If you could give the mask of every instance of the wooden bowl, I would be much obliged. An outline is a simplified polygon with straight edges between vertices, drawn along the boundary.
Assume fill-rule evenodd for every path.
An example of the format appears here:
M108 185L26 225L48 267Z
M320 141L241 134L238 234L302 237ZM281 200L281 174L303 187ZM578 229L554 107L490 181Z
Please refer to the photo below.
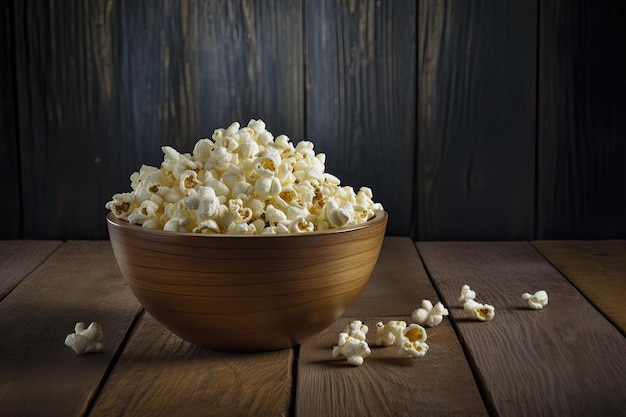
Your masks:
M364 224L325 231L283 235L211 235L170 232L148 229L118 219L109 213L107 217L108 231L117 262L126 281L139 301L154 318L171 331L189 342L209 349L223 351L269 351L295 346L320 332L339 318L356 299L368 281L378 258L385 233L388 216L385 211L377 211L374 217Z

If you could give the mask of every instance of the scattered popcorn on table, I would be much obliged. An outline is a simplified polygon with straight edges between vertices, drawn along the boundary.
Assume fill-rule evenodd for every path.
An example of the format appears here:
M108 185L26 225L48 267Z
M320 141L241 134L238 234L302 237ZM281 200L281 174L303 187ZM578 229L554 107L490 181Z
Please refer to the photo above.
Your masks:
M429 327L433 327L441 323L443 316L448 316L448 311L441 302L437 302L434 306L429 300L422 300L422 307L417 309L412 313L411 317L413 321L421 325L424 325Z
M365 342L367 333L369 330L368 326L367 326L361 322L363 321L355 320L345 327L343 331L344 333L348 333L350 337L352 337Z
M495 308L488 304L483 304L479 303L472 299L468 299L464 304L464 311L471 316L476 319L482 321L487 321L492 319L495 315Z
M395 344L396 340L396 334L401 332L406 325L406 322L394 321L389 321L386 325L381 322L376 323L376 334L375 345L380 346L390 346ZM405 323L403 328L401 323Z
M420 357L425 355L429 347L425 342L427 335L425 329L418 324L410 324L404 331L404 339L400 345L400 354L407 357Z
M381 321L376 324L377 331L375 344L381 346L388 346L395 345L399 347L399 355L407 357L420 357L425 355L428 349L428 345L426 344L427 334L424 328L418 324L412 324L407 326L405 321L390 321L384 325Z
M348 363L355 366L359 366L363 364L364 359L370 355L371 351L365 339L369 328L365 325L363 325L361 321L355 320L344 328L343 332L339 334L339 338L338 345L333 347L332 354L334 358L345 357Z
M528 301L529 306L534 309L541 309L548 304L548 296L546 291L540 290L532 295L528 293L524 293L522 296L523 299Z
M473 318L482 321L492 320L495 315L495 308L488 304L479 303L475 301L476 295L475 291L471 290L470 285L463 285L460 296L458 300L463 303L464 311Z
M476 296L476 293L472 290L471 289L469 285L463 285L461 292L461 294L458 300L460 302L464 304L468 300L474 300Z
M101 341L103 337L103 331L101 326L95 322L92 322L87 329L82 321L75 324L75 333L67 335L65 341L65 345L73 349L75 353L80 355L82 354L94 352L101 352L103 349L103 344Z
M140 170L131 175L132 192L115 194L105 207L118 218L150 228L181 232L242 234L281 233L301 233L363 223L374 216L374 211L383 209L381 204L372 202L372 190L364 186L356 193L352 187L340 185L339 179L325 171L325 154L315 154L312 142L302 141L294 145L285 134L274 138L261 120L251 120L245 128L236 122L226 129L216 129L211 139L199 139L191 153L182 154L168 146L161 147L165 157L160 168L143 165Z

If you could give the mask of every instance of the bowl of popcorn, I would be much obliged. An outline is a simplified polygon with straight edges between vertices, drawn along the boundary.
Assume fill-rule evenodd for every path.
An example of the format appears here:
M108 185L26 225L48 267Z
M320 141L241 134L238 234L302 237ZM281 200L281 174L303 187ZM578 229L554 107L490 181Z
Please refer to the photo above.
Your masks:
M356 299L368 281L377 261L385 233L388 216L381 205L372 201L372 191L365 187L356 191L325 171L325 155L313 152L313 143L306 141L293 143L284 134L274 138L261 120L252 120L245 126L235 123L225 129L216 129L211 138L198 140L191 153L180 153L169 146L163 147L164 157L160 167L143 166L131 176L131 192L116 194L106 205L108 230L115 257L127 284L143 306L157 321L184 340L209 349L221 351L269 351L295 346L322 331L340 317Z

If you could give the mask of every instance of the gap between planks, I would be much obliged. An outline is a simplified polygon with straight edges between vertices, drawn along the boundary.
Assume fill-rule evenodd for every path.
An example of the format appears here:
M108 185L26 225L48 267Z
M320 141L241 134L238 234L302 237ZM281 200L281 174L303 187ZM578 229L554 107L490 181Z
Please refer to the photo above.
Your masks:
M60 241L43 241L21 240L5 240L0 242L0 301L8 294L25 278L38 267L64 243Z

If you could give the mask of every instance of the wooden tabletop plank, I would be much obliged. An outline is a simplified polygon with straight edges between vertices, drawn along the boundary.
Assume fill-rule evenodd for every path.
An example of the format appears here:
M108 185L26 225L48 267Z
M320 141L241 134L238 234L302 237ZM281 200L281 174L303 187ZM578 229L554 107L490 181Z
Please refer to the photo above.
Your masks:
M462 342L465 346L492 413L499 416L546 415L593 416L623 415L626 395L626 338L599 313L583 296L527 242L471 242L424 242L417 245L425 265L449 310ZM484 323L469 319L458 300L463 284L468 284L477 294L476 300L493 305L497 310L493 320ZM549 303L543 310L532 310L520 296L525 292L533 292L544 289L549 295Z
M296 397L296 416L328 416L332 415L353 416L488 416L487 412L461 347L448 320L438 326L427 329L429 350L423 358L402 358L397 355L397 347L378 347L373 345L375 337L375 324L380 321L385 323L392 319L406 319L402 317L359 317L370 328L367 339L372 353L359 368L349 365L345 359L335 359L332 355L332 347L337 344L339 333L353 318L343 318L312 339L301 346L298 362Z
M344 317L315 337L301 346L298 361L296 399L296 416L323 416L327 415L358 416L423 415L427 416L488 415L460 343L449 321L445 319L440 325L427 329L429 349L424 358L398 358L396 347L373 347L376 323L397 319L411 323L410 315L418 307L422 299L429 299L434 303L439 300L423 268L413 242L407 238L386 238L374 275L360 298ZM337 344L339 332L354 319L362 320L370 329L367 339L372 352L361 367L356 368L348 364L345 359L333 359L332 347ZM387 313L377 315L367 311Z
M116 264L109 241L71 241L64 244L0 302L0 414L14 416L74 416L83 415L131 325L140 310L140 306L126 285ZM74 331L74 324L79 321L88 323L95 321L102 325L104 332L104 352L78 356L64 344L65 337Z
M124 415L141 416L288 416L291 405L294 350L290 349L261 353L226 353L210 351L188 343L164 328L146 312L140 318L115 368L104 386L89 416L120 416Z
M531 243L582 292L608 319L621 329L622 333L626 333L626 273L626 240L609 240L605 241L535 241Z
M0 300L14 288L23 279L36 268L63 243L60 241L43 241L21 240L2 240L0 243Z
M410 238L406 237L385 237L378 261L367 285L357 300L345 313L344 317L391 316L409 316L420 304L423 298L432 300L437 296L423 268L415 247Z

